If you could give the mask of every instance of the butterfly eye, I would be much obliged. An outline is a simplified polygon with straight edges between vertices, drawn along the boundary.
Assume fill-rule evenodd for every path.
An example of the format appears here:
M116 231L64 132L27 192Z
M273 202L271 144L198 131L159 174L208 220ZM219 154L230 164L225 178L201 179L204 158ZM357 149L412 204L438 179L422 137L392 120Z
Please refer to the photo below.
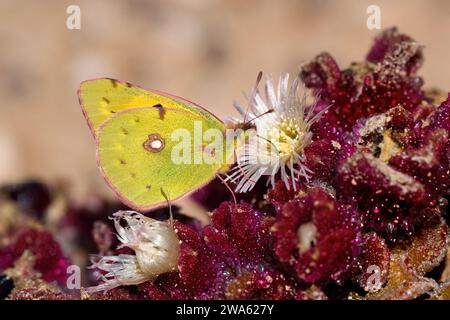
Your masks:
M158 134L156 133L154 134L150 134L148 137L148 138L143 144L144 149L151 152L159 152L163 150L165 145L164 139Z

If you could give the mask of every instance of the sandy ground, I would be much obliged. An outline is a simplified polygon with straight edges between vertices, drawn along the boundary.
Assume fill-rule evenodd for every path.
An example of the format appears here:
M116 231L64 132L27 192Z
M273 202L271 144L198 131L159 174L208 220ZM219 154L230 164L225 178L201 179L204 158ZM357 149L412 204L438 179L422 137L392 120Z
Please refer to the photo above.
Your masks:
M241 91L250 89L259 70L278 76L282 72L296 72L301 64L322 51L329 51L342 66L364 57L377 30L369 30L366 26L366 7L371 4L380 5L382 27L396 26L426 46L425 52L426 60L421 72L428 86L438 86L446 90L450 88L450 66L448 55L450 48L450 1L420 1L416 0L374 1L357 0L321 1L221 1L213 0L153 1L135 0L119 1L97 0L46 1L20 0L1 0L0 8L0 183L32 176L53 182L68 181L77 199L89 192L111 194L106 188L95 164L95 147L79 108L76 92L80 81L90 78L107 76L125 80L145 87L156 88L182 96L199 103L220 116L233 115L232 100L242 98ZM65 24L67 16L66 9L71 3L81 7L81 30L68 30Z

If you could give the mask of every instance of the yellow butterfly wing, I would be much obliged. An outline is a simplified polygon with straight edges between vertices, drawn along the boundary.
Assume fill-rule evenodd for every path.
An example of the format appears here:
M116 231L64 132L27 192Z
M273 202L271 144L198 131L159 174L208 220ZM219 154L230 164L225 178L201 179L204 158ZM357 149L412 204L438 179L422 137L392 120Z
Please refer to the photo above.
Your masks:
M214 117L212 114L190 101L155 90L147 90L131 84L130 83L108 78L87 80L81 83L78 93L79 100L83 113L95 138L100 126L103 122L118 112L135 107L148 107L160 104L164 106L170 105L173 108L177 108L202 114L206 117Z
M198 143L198 136L211 129L225 137L225 125L209 112L185 100L154 91L149 91L116 81L112 83L110 79L101 79L83 82L80 89L80 97L86 118L97 142L97 162L107 183L125 204L137 210L144 211L166 204L166 200L175 200L186 195L211 181L218 172L227 168L226 160L232 148L226 144L213 144L216 150L222 149L221 157L217 156L209 150L205 152L205 142ZM203 157L209 161L197 161L199 157ZM109 104L103 103L105 97Z

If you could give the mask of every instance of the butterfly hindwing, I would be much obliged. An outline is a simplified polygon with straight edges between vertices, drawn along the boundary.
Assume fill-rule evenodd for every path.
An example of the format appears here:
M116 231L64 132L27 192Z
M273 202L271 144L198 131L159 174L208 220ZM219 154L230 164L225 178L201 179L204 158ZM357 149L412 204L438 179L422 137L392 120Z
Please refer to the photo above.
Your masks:
M180 130L192 138L194 134L194 122L201 123L203 131L212 128L220 131L224 130L224 125L214 117L206 117L201 113L194 113L187 109L173 108L170 104L162 107L143 107L133 108L118 112L108 119L99 127L97 140L98 148L98 163L108 183L120 198L129 206L139 210L144 211L166 203L165 194L172 200L179 198L188 193L197 189L212 180L217 172L223 167L223 163L193 163L195 154L203 151L193 146L193 139L185 141L188 145L186 150L189 154L182 164L174 160L172 150L176 144L180 148L181 139L174 140L172 135L175 130ZM175 156L181 155L177 152Z

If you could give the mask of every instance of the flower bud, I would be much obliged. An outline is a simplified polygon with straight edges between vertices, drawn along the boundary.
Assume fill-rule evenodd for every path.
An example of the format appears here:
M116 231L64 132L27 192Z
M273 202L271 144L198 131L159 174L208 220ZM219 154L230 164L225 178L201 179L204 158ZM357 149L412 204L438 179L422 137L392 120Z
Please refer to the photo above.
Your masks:
M113 216L114 224L120 241L122 244L118 247L128 247L134 251L136 255L121 254L117 256L105 256L93 264L90 268L96 268L107 273L100 276L102 283L94 287L86 288L88 292L104 291L123 285L135 285L143 282L155 280L160 274L177 270L180 248L179 239L175 232L167 221L159 221L145 216L133 211L118 211ZM120 223L125 222L125 227Z

